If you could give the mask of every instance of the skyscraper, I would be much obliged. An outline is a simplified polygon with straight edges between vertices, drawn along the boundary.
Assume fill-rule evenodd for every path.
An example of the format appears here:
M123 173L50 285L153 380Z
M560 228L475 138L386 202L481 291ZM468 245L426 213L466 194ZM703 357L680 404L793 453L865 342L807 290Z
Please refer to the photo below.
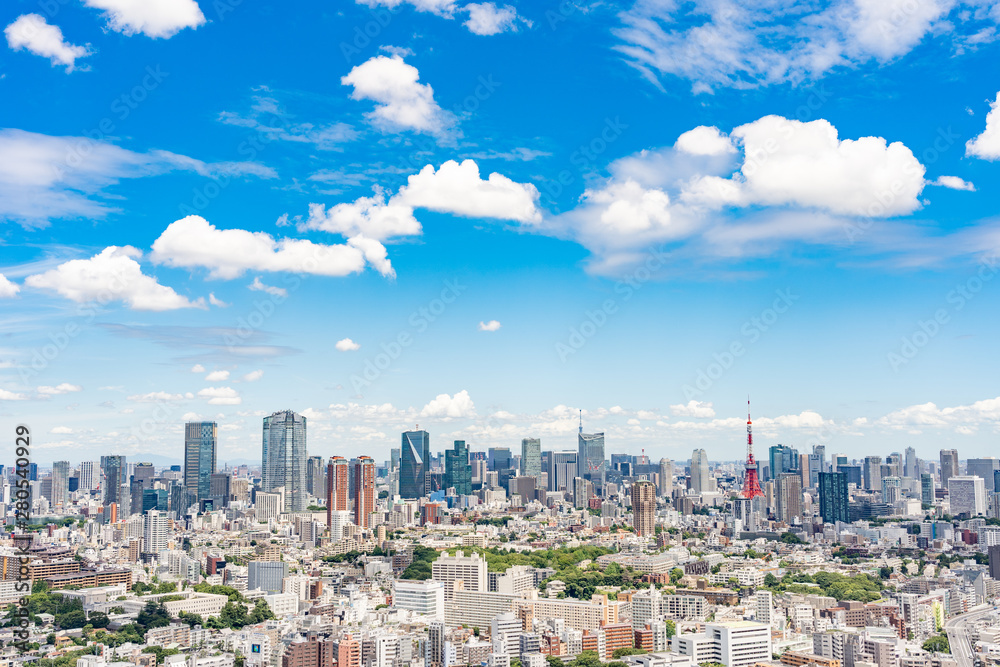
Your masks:
M262 487L264 492L272 492L278 489L284 489L282 512L297 512L304 511L308 504L306 480L307 438L307 418L290 410L274 412L263 420L262 461Z
M900 499L901 489L901 479L896 476L888 476L882 478L882 503L893 504Z
M778 520L791 524L795 517L802 518L802 476L798 473L783 473L775 479L776 512Z
M942 487L948 488L948 480L952 477L960 474L958 454L957 449L942 449L940 452L940 461L941 469L940 474Z
M991 579L1000 580L1000 545L995 545L988 547L988 555L989 575Z
M849 522L848 508L849 504L848 483L846 473L819 473L820 515L825 523Z
M951 513L957 516L966 514L972 517L986 513L986 497L984 481L980 477L954 475L949 478L948 485Z
M779 444L769 448L769 467L771 479L776 479L782 473L795 471L799 469L799 456L798 451L790 447Z
M933 505L935 498L935 489L933 476L928 473L923 473L920 475L921 485L921 502L925 505Z
M661 458L659 465L659 481L660 485L659 490L661 496L670 497L673 485L674 465L670 459L665 458Z
M967 475L980 477L986 481L988 487L992 482L994 471L1000 470L1000 460L994 457L987 457L985 458L971 458L967 460Z
M84 461L80 463L79 486L80 491L87 493L99 487L100 483L99 466L95 466L94 461Z
M309 456L307 459L307 491L314 497L322 497L325 492L325 467L322 456Z
M124 510L127 514L128 508L128 498L129 492L126 457L122 455L101 456L101 476L102 502L104 506L104 517L107 522L115 515ZM112 511L112 506L118 509Z
M66 506L69 502L69 467L70 465L68 461L57 461L53 463L52 478L51 501L54 506Z
M882 460L880 456L866 456L864 460L863 471L865 489L870 490L881 490L881 470Z
M371 457L362 456L354 461L354 486L355 490L354 507L355 512L354 523L360 527L370 527L370 514L375 510L375 462Z
M210 496L210 477L216 470L217 446L217 422L190 422L185 425L184 485L188 492L199 501L206 499Z
M472 466L470 462L468 447L464 441L455 440L453 450L445 450L445 475L444 484L445 488L454 488L456 493L460 495L468 495L472 493Z
M655 532L656 488L652 482L646 481L636 481L631 488L631 499L633 515L633 526L639 536L652 536Z
M143 553L154 554L158 554L167 548L167 517L157 510L148 510L145 515L143 525Z
M327 524L329 528L332 523L332 513L336 511L347 511L349 506L349 466L346 458L339 456L330 457L327 467L326 483L327 491Z
M151 462L138 462L133 466L132 477L132 482L138 482L140 486L140 496L143 489L152 488L153 480L155 476L155 468Z
M603 432L591 434L586 434L581 431L578 435L578 446L577 471L579 476L593 483L595 495L603 496L606 476L605 443L605 436Z
M408 499L418 499L429 494L430 486L430 455L429 432L421 430L403 432L400 463L400 473L399 492L402 497Z
M559 451L551 453L550 460L550 467L548 475L549 490L555 491L564 490L571 492L573 491L573 481L577 476L577 452L573 451Z
M690 485L692 490L699 494L716 490L711 485L711 478L709 472L709 463L707 454L704 449L695 449L692 454L690 462Z
M904 476L908 478L915 479L919 477L918 461L914 447L906 447L904 454Z
M533 477L537 480L541 478L542 471L541 460L541 444L539 439L533 438L522 439L521 458L521 472L522 476L529 476Z

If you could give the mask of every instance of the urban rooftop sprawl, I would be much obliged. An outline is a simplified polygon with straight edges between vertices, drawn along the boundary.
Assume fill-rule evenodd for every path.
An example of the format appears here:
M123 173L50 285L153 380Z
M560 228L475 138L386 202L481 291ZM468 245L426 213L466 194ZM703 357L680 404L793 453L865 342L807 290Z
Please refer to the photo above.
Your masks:
M579 432L577 451L549 451L538 438L523 438L519 446L476 451L462 440L433 453L427 430L404 431L389 460L308 455L306 417L286 409L263 418L260 466L217 464L218 423L195 421L184 426L183 463L162 467L116 454L78 463L57 460L49 470L27 465L27 484L19 485L14 467L2 469L2 502L8 525L0 543L0 604L6 606L3 663L85 667L168 664L177 667L447 667L458 665L549 667L607 664L652 667L815 665L819 667L970 667L996 662L1000 641L1000 458L959 459L957 450L942 450L935 460L919 460L914 449L854 461L814 444L810 452L779 444L753 449L752 421L747 419L747 461L718 463L698 448L687 462L605 452L604 434ZM30 490L30 523L15 526L12 497L20 486ZM32 594L17 593L14 587L27 578ZM13 634L24 617L26 640Z

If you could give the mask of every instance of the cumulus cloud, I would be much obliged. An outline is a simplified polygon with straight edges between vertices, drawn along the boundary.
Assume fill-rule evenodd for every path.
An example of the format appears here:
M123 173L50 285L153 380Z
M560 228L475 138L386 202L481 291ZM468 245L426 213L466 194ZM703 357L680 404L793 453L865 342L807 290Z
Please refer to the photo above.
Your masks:
M733 154L737 152L736 148L728 136L724 135L717 127L699 126L680 135L675 143L675 149L693 155L707 155L711 156L729 154Z
M486 332L494 332L499 330L502 326L500 322L496 320L491 320L487 322L481 321L478 326L478 330Z
M875 217L884 217L911 213L920 206L919 196L924 185L924 167L907 147L899 142L889 143L882 137L863 137L855 140L839 139L837 129L825 119L803 122L776 116L767 116L754 122L735 128L730 135L742 145L744 159L739 171L730 179L707 175L693 180L682 196L686 202L715 208L729 206L743 207L752 205L781 206L790 205L824 210L836 214Z
M206 19L195 0L84 0L85 5L92 8L103 10L109 28L126 35L142 34L152 38L169 38L185 28L197 28L205 23Z
M24 49L38 56L48 58L53 66L65 66L67 74L75 69L77 59L91 55L88 47L75 45L65 41L61 29L57 26L48 24L45 18L38 14L31 13L22 15L4 29L9 48L16 51Z
M230 376L230 372L226 370L217 370L209 373L204 379L208 382L219 382L228 380Z
M454 117L442 109L435 100L432 86L419 82L420 75L416 67L408 64L398 55L378 55L355 67L340 82L353 87L351 98L357 100L369 100L375 102L376 108L365 116L376 127L386 132L413 131L444 137L454 123Z
M256 370L243 375L243 381L248 382L252 382L260 380L264 374L262 370Z
M21 393L13 392L4 389L0 389L0 401L12 401L27 400L27 396Z
M930 184L945 187L950 189L966 191L975 191L976 189L973 183L966 181L959 177L944 175L929 183Z
M415 219L412 207L394 199L387 202L384 192L379 191L371 197L361 197L353 202L340 203L327 209L321 204L310 204L308 218L302 227L306 229L320 230L349 237L359 235L380 241L395 237L417 235L423 231L420 223Z
M74 432L73 428L62 426L58 426L51 429L50 434L65 435L73 434Z
M966 156L976 157L992 161L1000 158L1000 91L990 105L991 109L986 116L986 127L982 133L966 143Z
M105 191L123 179L150 177L174 171L186 171L209 177L226 175L273 178L278 175L272 170L256 163L240 162L206 163L190 157L164 151L134 152L104 141L95 141L86 137L57 137L14 129L0 129L0 218L16 221L27 226L43 226L53 219L101 218L120 209L106 201L113 196Z
M530 28L531 22L519 17L515 7L508 5L498 6L492 2L470 3L461 8L463 12L468 12L469 18L463 25L476 35L490 36L509 31L516 32L519 27L519 21L526 23Z
M134 310L165 311L186 308L205 308L204 300L200 298L194 301L178 294L172 288L159 284L156 279L143 273L137 259L142 257L142 253L136 248L129 246L120 247L110 246L97 255L87 259L73 260L60 264L57 268L38 274L27 276L25 285L32 288L55 291L64 297L79 303L86 302L106 303L110 301L121 301Z
M209 404L216 405L237 405L241 404L242 400L238 393L233 389L229 387L209 387L198 391L198 398L207 399Z
M285 238L277 240L265 232L253 232L240 229L220 230L200 216L188 216L169 225L154 243L150 257L156 263L175 267L192 268L199 267L208 268L210 278L236 278L248 271L286 272L339 277L363 271L367 258L374 257L373 248L378 242L359 235L348 239L347 244L337 245L315 244L307 240ZM385 276L395 276L390 264L383 260L377 263L376 268Z
M208 387L198 391L198 397L204 399L208 399L208 403L214 405L241 405L242 399L236 391L230 387Z
M677 416L701 418L714 418L716 413L711 402L703 402L692 400L685 404L671 405L670 408L673 415Z
M411 175L394 199L409 206L474 218L492 218L528 222L538 222L542 217L536 205L539 195L535 185L518 183L498 173L491 173L486 180L482 179L476 162L470 159L459 163L453 160L445 161L437 171L432 165L425 166L419 173Z
M336 349L340 351L355 351L360 349L360 345L349 338L345 338L338 341L335 345Z
M192 373L204 373L206 369L200 364L196 364L190 369Z
M0 274L0 298L12 298L16 297L20 290L20 287L16 284L12 282L2 274Z
M261 291L276 297L287 297L288 293L286 289L264 284L259 277L255 277L254 281L248 286L249 289L255 291Z
M475 417L474 403L465 389L451 396L447 394L440 394L423 407L419 414L423 417L450 419Z

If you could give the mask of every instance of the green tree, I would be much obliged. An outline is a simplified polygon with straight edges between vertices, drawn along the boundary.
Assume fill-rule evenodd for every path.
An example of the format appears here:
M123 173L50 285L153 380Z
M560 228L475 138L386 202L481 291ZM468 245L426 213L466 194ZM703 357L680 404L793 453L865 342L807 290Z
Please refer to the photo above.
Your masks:
M684 571L680 568L674 568L670 573L670 583L676 585L679 580L684 576Z
M950 645L947 635L944 634L927 639L922 645L922 648L926 651L933 653L950 653Z

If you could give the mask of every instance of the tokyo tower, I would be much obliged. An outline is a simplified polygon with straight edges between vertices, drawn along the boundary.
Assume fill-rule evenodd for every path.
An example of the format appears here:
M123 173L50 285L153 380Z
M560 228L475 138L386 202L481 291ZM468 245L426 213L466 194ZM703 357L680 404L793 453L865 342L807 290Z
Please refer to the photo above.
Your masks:
M742 498L752 499L764 496L760 486L758 474L758 465L754 457L753 451L752 430L752 424L750 416L750 402L748 398L747 444L747 459L745 465L745 474L742 492Z

